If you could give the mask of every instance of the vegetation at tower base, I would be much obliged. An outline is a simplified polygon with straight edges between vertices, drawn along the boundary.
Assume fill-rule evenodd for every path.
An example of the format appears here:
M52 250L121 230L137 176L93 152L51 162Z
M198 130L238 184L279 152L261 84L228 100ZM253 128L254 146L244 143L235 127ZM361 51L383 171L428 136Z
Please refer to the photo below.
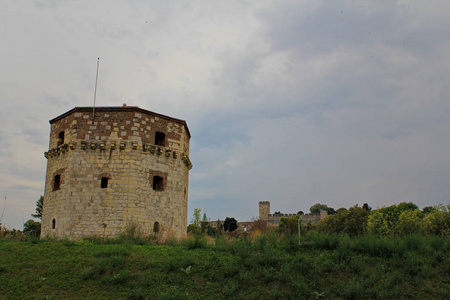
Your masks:
M75 241L66 240L38 239L18 240L12 234L4 235L0 232L0 298L15 299L82 299L262 299L447 299L450 288L450 261L449 206L438 205L423 212L410 202L369 210L356 206L346 209L340 209L335 215L329 216L313 230L312 226L303 225L300 239L294 230L280 231L282 221L278 230L268 228L263 220L256 221L262 225L249 232L228 232L213 239L200 233L183 240L168 240L163 244L156 238L141 238L135 234L137 229L133 224L121 235L113 239L98 237ZM375 216L391 225L386 232L368 233L370 216ZM401 233L420 221L420 234ZM338 233L324 233L331 227L341 228ZM287 223L299 220L297 215L286 219ZM366 228L362 233L352 229Z
M23 233L29 235L36 237L39 237L41 233L41 222L33 221L35 220L30 219L24 223ZM40 220L42 219L42 215L44 198L45 197L41 196L40 197L36 203L36 209L35 214L31 214L32 217L37 218Z
M35 214L32 214L32 217L36 218L41 220L42 218L43 206L44 200L44 196L43 198L42 194L36 203L36 205Z
M300 246L296 235L280 235L270 230L267 234L243 235L234 239L223 236L208 241L198 236L178 242L172 241L164 245L147 242L141 245L125 241L106 239L95 239L75 241L43 239L36 243L23 242L0 239L0 298L17 299L68 299L228 299L392 299L447 299L450 288L450 242L448 237L415 235L394 236L370 235L366 234L352 237L347 235L321 234L315 231L306 232L302 237ZM199 242L193 247L196 237Z

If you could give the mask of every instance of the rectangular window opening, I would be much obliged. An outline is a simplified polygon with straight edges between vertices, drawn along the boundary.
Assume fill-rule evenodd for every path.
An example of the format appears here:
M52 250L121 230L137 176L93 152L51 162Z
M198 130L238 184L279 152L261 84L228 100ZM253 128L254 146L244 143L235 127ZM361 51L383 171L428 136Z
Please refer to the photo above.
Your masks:
M64 144L65 134L65 132L63 131L59 133L58 136L57 146L60 146Z
M163 191L164 189L164 179L162 177L158 176L154 176L153 179L153 190L158 191Z
M155 145L164 146L165 146L165 134L161 132L156 132L155 137Z
M108 179L107 177L103 177L102 179L101 177L101 188L107 188L108 186Z
M53 186L53 190L55 191L60 189L61 179L61 175L55 175L54 178Z

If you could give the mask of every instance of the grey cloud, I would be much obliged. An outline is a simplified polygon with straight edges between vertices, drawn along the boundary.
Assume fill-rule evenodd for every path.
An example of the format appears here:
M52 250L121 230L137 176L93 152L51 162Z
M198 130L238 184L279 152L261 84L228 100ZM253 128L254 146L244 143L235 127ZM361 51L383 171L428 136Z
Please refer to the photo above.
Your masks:
M8 26L0 34L3 41L0 78L2 101L0 136L2 143L1 175L9 182L2 190L14 187L16 204L27 199L26 214L22 217L25 205L14 207L18 219L28 218L40 193L31 187L44 183L45 163L42 153L48 146L49 120L76 106L93 105L96 58L101 57L97 105L133 105L186 120L192 133L191 156L193 163L189 193L190 208L199 207L213 219L235 216L242 221L257 215L257 201L271 200L273 209L289 212L304 211L318 201L338 208L367 202L374 207L410 200L421 206L448 201L446 182L450 168L447 158L450 146L446 138L450 127L448 96L449 41L446 34L450 17L446 0L427 3L408 2L404 5L387 1L300 1L271 1L255 4L240 1L216 2L107 1L90 3L89 8L82 2L41 2L41 9L23 2L8 2L1 16ZM19 228L23 225L11 218L8 222ZM11 152L14 147L22 152Z

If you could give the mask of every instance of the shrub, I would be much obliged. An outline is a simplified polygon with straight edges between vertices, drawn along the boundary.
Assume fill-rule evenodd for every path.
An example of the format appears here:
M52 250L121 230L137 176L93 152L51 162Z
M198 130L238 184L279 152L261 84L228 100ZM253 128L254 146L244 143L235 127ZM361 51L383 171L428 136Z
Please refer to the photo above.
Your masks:
M268 229L268 226L267 221L258 219L257 220L253 220L253 223L250 229L251 232L259 232L266 233Z
M441 205L439 206L435 206L433 211L432 211L424 216L422 226L423 230L425 234L433 235L450 236L450 213L447 207Z
M199 248L206 248L207 244L207 240L202 236L200 235L196 235L192 238L190 238L184 241L184 244L189 250Z
M110 283L114 285L122 285L127 283L130 279L130 274L128 270L123 270L121 271L112 277L110 279Z
M411 234L420 233L421 231L421 227L422 223L421 218L421 213L418 209L416 210L409 210L401 212L398 218L398 222L396 230L396 233L402 235L407 234Z
M385 258L400 257L406 249L403 244L399 242L398 238L392 238L382 237L375 235L363 235L358 238L353 245L353 249L358 252L368 254L372 256L380 257Z
M368 210L361 208L357 206L353 206L348 210L339 210L336 214L327 216L326 218L319 221L316 225L316 229L320 232L331 234L336 233L342 233L347 234L351 236L355 236L364 233L367 223L369 213Z
M299 220L299 215L295 215L288 218L289 217L281 217L279 222L278 229L279 233L281 233L291 235L298 234Z
M223 290L224 292L225 297L231 297L235 295L239 288L239 286L238 282L230 280L225 285Z
M367 232L372 234L393 235L398 235L416 233L420 232L422 213L415 204L402 202L397 205L393 205L388 207L384 207L371 212L368 218L367 225Z
M232 232L236 230L238 226L237 224L237 220L234 218L226 217L225 221L224 222L224 230L227 231Z
M138 288L133 290L129 293L127 298L131 300L141 300L146 298L146 294L144 289L142 288Z
M41 232L41 223L30 219L30 220L24 223L23 228L24 226L23 233L31 236L35 236L39 237Z
M81 277L83 280L94 279L98 277L99 275L99 270L93 267L89 267L85 269L81 272Z
M341 237L341 236L333 234L334 235L328 235L315 233L310 235L309 238L311 242L311 245L315 248L327 250L331 250L336 249L339 245Z

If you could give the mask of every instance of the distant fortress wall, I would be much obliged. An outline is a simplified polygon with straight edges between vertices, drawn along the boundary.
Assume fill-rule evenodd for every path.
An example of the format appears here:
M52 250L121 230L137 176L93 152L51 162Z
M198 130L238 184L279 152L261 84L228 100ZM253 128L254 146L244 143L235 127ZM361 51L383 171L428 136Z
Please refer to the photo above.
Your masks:
M270 214L270 201L259 201L259 219L267 222L269 226L278 226L279 222L282 217L286 217L288 218L297 215L296 213L282 214ZM321 210L319 214L315 213L311 213L305 214L300 217L303 224L305 224L310 221L313 226L320 220L324 218L328 215L327 211Z
M267 227L277 227L282 217L289 218L297 215L297 213L282 214L270 214L270 201L259 201L259 220L267 222ZM320 213L310 213L299 216L303 225L309 222L314 225L320 220L328 216L327 211L321 209ZM243 222L238 222L238 231L246 231L251 230L255 222L256 221L245 221ZM210 222L213 226L217 226L217 221ZM223 220L218 222L223 224Z

